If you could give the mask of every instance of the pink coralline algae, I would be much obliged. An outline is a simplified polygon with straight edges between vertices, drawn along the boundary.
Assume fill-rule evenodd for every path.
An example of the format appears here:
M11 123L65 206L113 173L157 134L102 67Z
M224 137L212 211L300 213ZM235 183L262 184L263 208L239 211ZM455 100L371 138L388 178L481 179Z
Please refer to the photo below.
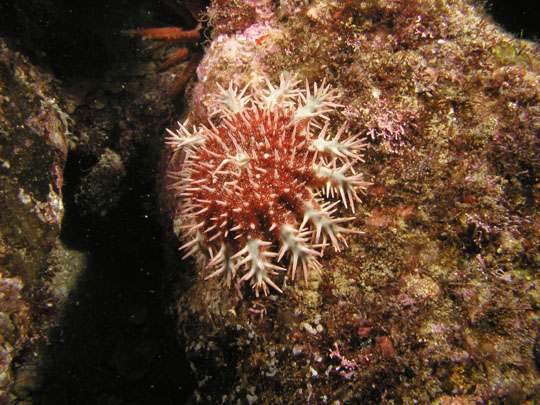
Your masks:
M272 277L280 270L287 270L277 264L287 260L291 278L295 278L297 269L301 268L307 281L309 270L321 268L318 259L329 244L338 252L345 233L359 233L341 226L355 217L337 217L338 203L354 211L355 203L360 201L358 193L368 185L355 167L362 159L361 154L364 144L359 135L347 136L348 124L344 123L332 136L329 114L341 107L336 101L336 92L323 82L320 86L306 82L304 88L298 86L300 82L294 75L282 74L279 86L275 87L267 79L264 86L249 85L240 90L231 84L213 98L208 126L202 125L189 131L185 123L175 132L170 131L166 142L175 150L175 158L181 161L179 168L170 174L174 183L172 187L179 201L178 212L184 223L181 227L185 244L179 249L187 251L184 257L195 256L210 273L206 278L220 277L226 286L239 285L249 280L257 295L261 289L268 295L268 285L281 292Z

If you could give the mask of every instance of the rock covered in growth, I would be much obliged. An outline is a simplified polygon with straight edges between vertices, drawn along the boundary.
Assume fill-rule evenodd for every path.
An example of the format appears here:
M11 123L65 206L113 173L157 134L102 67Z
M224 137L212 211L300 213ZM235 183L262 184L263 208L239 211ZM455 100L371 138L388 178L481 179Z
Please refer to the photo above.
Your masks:
M13 49L9 41L0 38L0 383L0 404L11 403L13 395L17 395L17 403L22 403L27 391L25 387L32 386L36 380L35 373L38 357L34 354L45 339L47 328L57 322L62 297L53 295L51 288L52 271L49 266L50 253L57 243L64 215L62 191L71 119L67 112L57 84L53 78L34 65L21 53Z
M221 277L224 285L239 284L249 280L258 295L260 288L267 295L268 285L281 292L271 277L284 268L278 265L287 256L292 279L300 266L306 280L309 270L320 268L317 258L328 244L339 252L341 234L354 232L341 225L353 218L337 216L338 203L353 210L359 199L358 192L368 185L354 167L360 160L364 144L359 135L347 136L347 122L332 135L328 113L338 108L335 91L324 83L311 87L306 80L305 88L298 87L300 81L293 75L282 73L279 86L275 87L267 79L265 87L254 85L239 90L231 84L213 99L210 116L216 117L205 126L195 127L191 131L181 124L176 132L169 131L167 141L181 161L180 169L170 174L175 180L173 188L180 199L179 215L186 219L182 227L185 244L180 248L187 251L184 257L197 256L211 272L206 278ZM340 199L327 201L327 197Z
M21 295L21 291L23 287L23 283L19 277L4 277L2 269L0 267L0 375L0 403L7 400L7 396L3 394L11 384L12 375L11 368L11 364L19 349L16 344L27 343L30 339L30 324L29 307L25 300Z
M249 42L248 35L259 25L215 37L199 67L199 80L194 90L190 118L194 122L206 112L209 96L224 76L244 85L253 77L274 76L281 71L293 71L313 82L328 76L337 90L346 94L343 111L352 134L359 133L367 137L362 172L375 183L356 210L364 221L365 236L348 240L351 248L327 259L321 277L310 277L309 289L293 288L277 300L266 297L242 301L211 283L177 283L179 334L198 383L193 399L203 403L458 403L539 402L540 337L539 332L540 284L538 280L540 212L540 162L538 156L540 112L539 45L513 38L494 25L477 4L468 0L286 1L275 2L277 18L269 23L268 33Z

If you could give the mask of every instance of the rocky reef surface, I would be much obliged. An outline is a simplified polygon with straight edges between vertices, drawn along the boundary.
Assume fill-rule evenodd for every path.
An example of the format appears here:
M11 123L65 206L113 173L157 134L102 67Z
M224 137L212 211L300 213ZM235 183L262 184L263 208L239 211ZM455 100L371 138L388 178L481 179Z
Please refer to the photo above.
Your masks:
M208 276L204 260L198 260L188 289L182 283L178 303L179 331L198 382L196 397L201 403L486 403L490 402L531 403L538 400L539 212L540 61L538 44L514 38L492 23L478 7L467 1L346 1L282 2L247 1L214 2L207 11L214 34L198 70L190 108L181 121L186 128L207 123L214 107L213 99L231 82L240 89L265 77L278 88L281 72L292 72L310 83L326 81L340 94L335 101L345 107L328 112L331 138L344 118L348 121L347 135L362 134L366 139L365 161L355 166L371 184L349 227L365 233L344 235L349 247L337 253L327 248L321 260L322 270L310 272L309 281L292 280L289 272L273 279L283 293L272 290L268 296L258 296L246 285L229 289ZM181 226L186 209L174 216ZM200 236L201 250L208 248L205 236ZM173 158L173 171L183 173ZM198 172L187 167L185 177Z
M503 31L476 2L459 0L290 0L178 1L94 2L76 8L69 2L7 1L0 6L0 403L393 403L397 404L532 403L539 402L540 340L539 320L540 300L540 54L538 44ZM194 172L178 158L191 149L176 143L176 151L165 145L166 129L177 130L180 121L191 134L217 123L215 104L235 99L229 89L271 85L278 93L281 75L332 88L332 105L309 125L314 134L327 124L324 142L330 142L346 122L341 140L359 134L365 144L350 170L372 185L358 184L354 213L342 204L332 206L332 217L350 217L339 236L339 252L316 240L317 262L306 280L276 268L270 279L278 288L254 290L249 283L226 283L218 277L205 280L221 255L200 235L198 260L182 260L186 212L170 185ZM192 57L175 65L164 64L178 49L178 43L141 39L134 30L175 25L187 31L199 28L192 16L203 10L200 42L186 45ZM307 209L287 199L273 196L301 222ZM237 153L223 158L242 167L252 155ZM242 252L228 271L239 272L250 256ZM298 110L308 105L307 89L296 92ZM262 213L252 226L272 225ZM330 202L340 200L339 192L325 195ZM284 269L292 253L280 256ZM325 160L326 172L333 170L331 160ZM197 62L196 76L186 79ZM303 154L313 157L313 146ZM297 236L308 241L309 232Z

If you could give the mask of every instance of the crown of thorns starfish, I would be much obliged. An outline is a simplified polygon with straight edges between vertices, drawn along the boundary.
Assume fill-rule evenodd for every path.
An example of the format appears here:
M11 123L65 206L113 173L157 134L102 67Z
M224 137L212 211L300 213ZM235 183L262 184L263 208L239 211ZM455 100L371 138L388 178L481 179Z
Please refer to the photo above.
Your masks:
M358 193L369 185L357 171L357 163L362 161L361 151L366 146L359 135L347 136L348 125L344 122L332 136L329 114L343 106L336 102L336 91L324 82L299 88L300 80L294 75L283 73L277 88L266 78L264 86L249 85L240 90L231 84L213 97L209 123L189 130L184 122L176 132L168 130L167 142L182 162L179 170L169 174L174 180L172 187L179 199L178 214L183 220L182 237L186 242L180 249L186 251L184 258L194 255L203 262L209 278L218 277L228 286L249 281L258 295L260 289L267 295L269 286L281 292L273 279L277 272L287 270L278 264L287 263L292 280L300 267L306 280L311 269L321 269L318 259L329 244L338 252L345 233L360 233L342 226L355 217L338 217L338 204L353 211L360 200Z

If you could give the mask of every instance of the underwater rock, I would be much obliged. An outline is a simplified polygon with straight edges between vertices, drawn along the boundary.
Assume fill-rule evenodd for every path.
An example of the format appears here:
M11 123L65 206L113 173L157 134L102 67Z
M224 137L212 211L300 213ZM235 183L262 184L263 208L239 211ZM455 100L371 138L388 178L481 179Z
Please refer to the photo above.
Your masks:
M523 401L538 402L537 342L540 301L539 252L540 162L538 158L540 121L540 61L538 44L517 39L496 26L483 10L467 1L417 0L411 1L280 2L271 6L273 15L253 13L246 25L237 24L237 9L223 5L215 21L220 24L199 67L189 111L179 120L191 131L192 126L208 125L214 97L232 81L234 89L266 80L278 87L281 72L289 72L310 83L325 81L337 90L336 102L344 106L344 112L329 112L330 136L335 134L345 116L350 136L359 134L367 140L364 162L357 162L354 168L372 182L350 225L366 234L344 235L349 247L337 252L326 251L319 272L311 272L308 282L292 280L282 273L273 280L283 292L257 297L248 285L227 289L214 280L203 280L205 262L182 262L178 253L178 334L199 384L193 399L199 402L287 403L423 403ZM181 214L174 217L178 229L184 224ZM170 169L179 168L172 158Z
M0 342L3 348L0 355L0 397L9 398L12 383L20 388L22 379L10 363L17 356L19 364L25 361L22 353L31 353L46 333L46 329L55 318L54 310L57 300L48 291L48 284L53 275L49 265L49 254L56 245L60 232L64 211L62 197L63 171L67 155L67 147L70 119L63 109L53 78L32 65L23 55L12 49L4 40L0 39L0 177L1 208L0 225L0 315L1 319Z

